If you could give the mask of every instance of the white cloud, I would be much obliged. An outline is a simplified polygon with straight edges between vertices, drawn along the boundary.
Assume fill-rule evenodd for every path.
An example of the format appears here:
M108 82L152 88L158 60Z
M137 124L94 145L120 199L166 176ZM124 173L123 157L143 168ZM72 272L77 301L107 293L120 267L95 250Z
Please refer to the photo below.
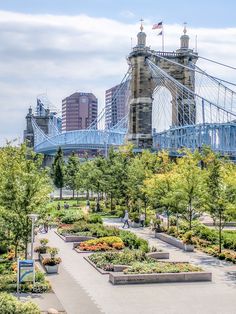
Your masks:
M131 36L136 44L136 35L139 30L139 23L133 24L126 24L114 20L102 18L93 18L85 15L73 16L39 15L24 14L0 11L0 128L0 145L4 142L6 138L14 138L22 135L25 122L24 119L29 105L35 105L37 95L46 91L53 104L60 108L62 98L77 90L93 92L97 96L102 108L104 101L104 94L105 90L120 82L127 69L126 56L130 53ZM200 54L224 62L235 65L236 41L236 28L226 29L189 29L188 32L191 37L191 46L194 46L195 34L198 34L198 46ZM165 49L171 52L179 47L179 38L182 32L182 25L165 25ZM156 36L157 32L151 30L153 22L146 22L145 29L147 36L147 44L158 50L161 50L161 37ZM209 66L206 62L198 61L204 68L210 70L216 75L233 80L236 76L233 71L226 71L214 65Z
M120 14L121 16L126 18L129 19L136 17L135 16L135 15L132 11L126 10L124 12L123 10Z

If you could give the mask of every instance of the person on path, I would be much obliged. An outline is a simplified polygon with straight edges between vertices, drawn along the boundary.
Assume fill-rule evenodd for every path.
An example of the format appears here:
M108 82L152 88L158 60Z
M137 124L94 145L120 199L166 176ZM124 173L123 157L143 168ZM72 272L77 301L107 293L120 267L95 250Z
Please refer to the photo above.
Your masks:
M129 215L128 210L125 210L125 214L123 220L124 220L124 224L122 228L125 228L126 224L128 228L130 227L129 224Z
M144 227L145 219L145 214L143 213L141 213L139 218L141 226L142 227Z

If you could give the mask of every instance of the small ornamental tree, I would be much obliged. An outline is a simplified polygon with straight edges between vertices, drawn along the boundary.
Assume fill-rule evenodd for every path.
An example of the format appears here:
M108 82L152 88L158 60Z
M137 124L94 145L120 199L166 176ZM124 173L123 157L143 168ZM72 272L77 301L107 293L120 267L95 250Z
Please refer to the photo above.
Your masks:
M25 145L21 145L20 147L12 147L10 144L0 150L0 214L3 228L6 230L7 241L15 246L15 256L17 256L18 247L21 245L25 248L25 258L27 258L27 246L30 238L31 230L31 222L28 214L35 213L43 215L44 209L48 201L51 190L50 180L47 169L42 168L43 156L35 154L33 151L27 149Z
M207 187L206 202L205 207L209 212L214 221L215 225L218 230L219 244L219 251L221 254L222 248L222 231L226 223L232 219L236 219L236 169L235 165L229 162L225 162L212 152L208 157L208 160L206 165L207 171Z
M54 158L54 161L52 167L52 172L53 182L56 187L60 189L60 199L62 199L62 188L64 187L65 183L64 162L63 157L63 153L61 148L60 146Z
M193 220L199 216L203 206L204 198L206 190L205 177L205 172L201 169L200 165L201 155L196 151L193 153L185 149L184 153L185 155L177 160L177 164L173 169L176 175L175 186L175 195L179 200L180 194L182 199L181 201L183 205L182 217L188 222L190 231L192 228L192 224Z
M73 196L73 200L74 198L75 190L77 189L77 185L76 181L77 173L78 173L80 164L78 156L77 157L73 151L72 154L69 156L68 161L65 168L65 184L71 191L72 189Z

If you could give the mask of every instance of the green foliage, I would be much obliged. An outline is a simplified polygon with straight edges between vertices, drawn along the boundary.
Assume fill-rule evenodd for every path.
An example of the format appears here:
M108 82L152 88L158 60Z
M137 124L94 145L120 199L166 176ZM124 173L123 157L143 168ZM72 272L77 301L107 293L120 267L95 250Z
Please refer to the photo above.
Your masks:
M59 147L54 159L52 166L52 176L54 185L58 188L60 188L60 198L62 198L62 188L64 187L65 183L65 167L63 157L63 153L61 147Z
M24 302L24 303L20 301L15 297L10 294L4 293L0 293L0 314L39 314L41 313L39 307L35 304L32 302Z
M79 171L80 164L78 156L77 157L73 151L72 154L69 156L68 161L65 168L65 185L70 189L73 191L73 198L74 196L74 192L75 190L79 190L79 188L77 185L77 179L76 181L77 174Z
M92 214L88 216L86 220L87 220L88 223L97 224L95 223L99 224L102 224L103 222L101 216L97 214Z
M134 234L128 231L123 230L119 230L118 228L113 227L105 226L101 224L95 224L87 223L83 221L79 221L79 222L74 223L74 225L70 228L69 233L72 233L89 232L89 235L100 238L103 237L117 236L121 238L125 245L127 247L131 249L140 249L145 252L148 252L149 250L147 241L142 239L138 237ZM63 228L61 228L59 233L63 233ZM65 229L65 233L68 232L68 229Z
M120 236L124 243L126 247L130 248L131 249L139 249L145 252L148 252L149 250L148 246L148 242L145 240L138 237L134 234L128 231L126 231L122 230L121 232L120 230Z
M37 213L43 217L45 214L45 208L49 198L49 194L51 190L51 186L47 169L42 168L43 157L34 153L33 151L27 149L25 145L21 145L20 147L13 147L8 145L0 150L0 170L1 174L0 179L0 215L1 219L4 223L2 224L4 232L8 239L8 243L14 245L16 253L19 246L24 244L25 251L31 230L31 222L28 215L32 213Z
M235 207L236 205L236 166L230 163L226 163L215 154L210 152L207 157L207 191L205 207L209 212L215 222L218 229L219 245L219 250L221 253L222 245L222 230L227 222L236 217Z
M75 222L82 220L84 220L84 215L80 212L82 211L68 210L64 212L62 217L61 219L61 223L68 224L73 224Z
M197 272L203 270L199 267L195 266L188 263L183 263L163 262L137 262L133 264L129 268L125 269L124 272L126 274L140 274L161 273L171 273L190 272Z
M122 252L112 252L98 253L90 255L89 258L92 262L96 264L96 266L105 270L112 270L114 269L114 265L131 265L135 262L140 261L140 262L148 260L144 252L139 250L125 250Z
M192 245L194 244L193 242L193 238L192 240L193 236L193 231L190 231L186 232L183 238L183 242L188 245Z

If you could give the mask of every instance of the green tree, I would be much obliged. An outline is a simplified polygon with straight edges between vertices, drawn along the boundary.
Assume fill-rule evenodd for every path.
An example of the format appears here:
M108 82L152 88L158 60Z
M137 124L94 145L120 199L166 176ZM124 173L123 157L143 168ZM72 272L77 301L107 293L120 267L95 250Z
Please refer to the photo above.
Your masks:
M160 163L161 161L158 155L154 154L147 150L144 150L141 155L136 155L130 162L128 169L127 188L127 193L129 196L130 204L133 211L139 211L140 200L144 206L146 212L147 201L148 202L146 190L144 187L144 181L149 178L155 173L159 171L160 167Z
M177 194L175 188L176 175L173 170L174 164L171 160L167 152L162 152L158 154L158 169L156 169L156 173L154 173L147 178L144 182L144 187L143 189L146 193L148 197L149 201L153 208L157 208L158 210L162 212L164 211L167 215L167 228L169 228L169 221L170 215L176 213L177 217L181 210L179 199L177 202Z
M236 208L235 210L236 202L236 169L235 165L229 162L226 162L215 153L211 152L208 155L206 167L207 169L207 181L206 179L207 187L206 202L205 207L209 212L213 219L218 230L219 244L219 252L223 251L222 250L222 231L226 223L227 222L236 217Z
M193 153L185 149L183 157L178 159L174 169L176 176L175 184L176 196L182 196L183 211L182 216L189 224L189 230L193 229L192 228L192 223L195 218L197 218L203 208L204 199L205 195L206 188L205 179L205 172L200 168L201 155L196 151Z
M73 198L74 200L74 195L76 189L77 191L77 180L76 182L77 173L79 172L79 168L80 164L78 156L73 152L72 153L69 157L65 169L65 184L73 193Z
M43 157L34 153L33 151L27 149L25 145L21 145L20 147L12 147L9 143L6 147L0 150L0 215L4 222L4 226L6 231L7 239L15 248L16 257L19 245L23 245L25 252L25 257L27 257L27 244L28 244L31 231L31 222L29 218L29 214L36 213L43 215L44 209L48 201L51 188L50 180L47 169L42 168Z
M52 174L53 182L56 187L60 189L60 199L62 199L62 188L64 187L65 183L65 168L64 170L65 164L64 166L63 152L60 146L54 158L54 160L52 166Z

